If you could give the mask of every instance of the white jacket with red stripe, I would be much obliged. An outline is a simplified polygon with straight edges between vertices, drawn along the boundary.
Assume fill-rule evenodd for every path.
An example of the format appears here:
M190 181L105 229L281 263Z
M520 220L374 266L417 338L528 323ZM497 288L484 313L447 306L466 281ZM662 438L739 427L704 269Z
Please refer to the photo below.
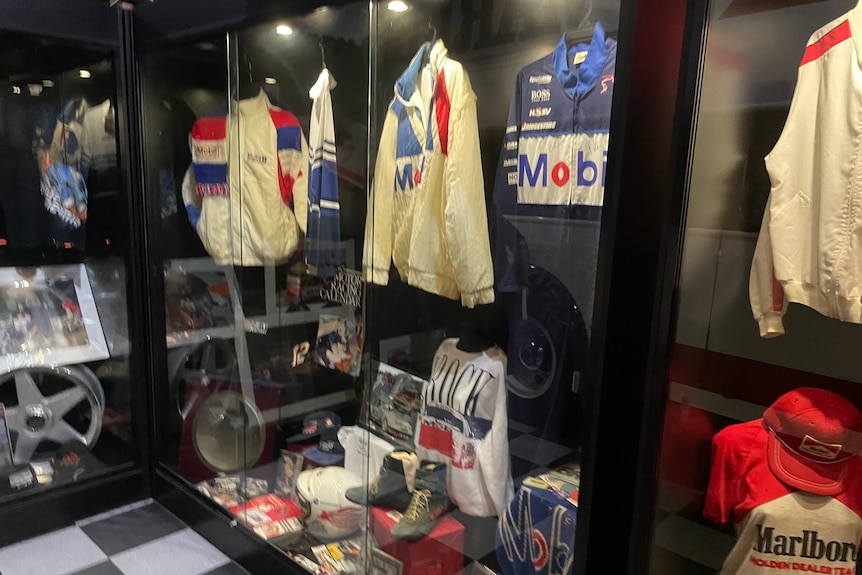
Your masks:
M363 264L365 280L387 285L391 261L395 264L401 278L411 286L451 299L459 299L468 308L494 302L494 281L479 142L476 101L469 79L461 64L447 57L447 50L441 40L423 45L395 86L395 96L388 110L380 142L366 222Z
M862 67L862 7L858 7L816 31L810 38L802 60L788 118L778 142L765 159L771 182L771 190L755 252L749 283L751 307L763 338L784 335L783 319L789 303L803 304L828 317L862 324Z

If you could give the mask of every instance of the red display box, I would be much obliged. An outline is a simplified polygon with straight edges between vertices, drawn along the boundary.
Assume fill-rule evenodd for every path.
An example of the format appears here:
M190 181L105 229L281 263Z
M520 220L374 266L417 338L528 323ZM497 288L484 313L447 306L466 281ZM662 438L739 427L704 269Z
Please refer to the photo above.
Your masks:
M403 563L402 575L450 575L461 572L464 567L464 526L454 518L447 515L440 519L428 536L413 542L395 539L391 536L391 529L402 516L399 512L375 507L371 509L372 530L379 546L387 553L393 556Z

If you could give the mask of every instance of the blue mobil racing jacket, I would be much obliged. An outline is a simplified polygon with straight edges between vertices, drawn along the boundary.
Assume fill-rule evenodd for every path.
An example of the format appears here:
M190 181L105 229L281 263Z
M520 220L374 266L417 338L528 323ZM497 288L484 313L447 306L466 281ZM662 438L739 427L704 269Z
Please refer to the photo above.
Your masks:
M512 222L512 216L569 219L599 219L603 201L610 116L615 74L616 41L606 36L601 24L596 23L590 43L568 47L564 34L553 53L523 68L518 74L496 176L494 199L496 208L497 236L495 258L496 286L502 291L511 291L523 283L524 275L516 270L525 270L529 261L525 242ZM566 226L557 226L560 234Z

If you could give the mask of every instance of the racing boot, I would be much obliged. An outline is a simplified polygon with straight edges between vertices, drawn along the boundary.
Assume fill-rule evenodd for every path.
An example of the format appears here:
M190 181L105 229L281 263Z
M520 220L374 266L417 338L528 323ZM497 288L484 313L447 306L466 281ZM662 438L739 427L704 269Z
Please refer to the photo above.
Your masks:
M446 486L446 464L424 461L420 466L416 474L415 488L410 504L400 520L393 526L391 534L394 538L415 541L429 534L439 518L443 516L451 507Z
M361 505L368 505L392 508L402 512L406 510L411 500L411 489L418 464L418 457L413 453L406 451L395 451L385 457L377 478L370 486L359 486L348 489L345 494L348 500Z

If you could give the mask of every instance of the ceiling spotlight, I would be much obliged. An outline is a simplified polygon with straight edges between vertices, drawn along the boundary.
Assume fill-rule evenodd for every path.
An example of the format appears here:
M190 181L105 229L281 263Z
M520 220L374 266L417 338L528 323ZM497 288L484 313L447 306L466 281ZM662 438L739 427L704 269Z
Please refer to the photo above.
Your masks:
M270 85L274 85L278 83L277 79L273 77L265 77L264 79L264 83Z
M276 34L287 36L292 34L293 33L293 29L289 26L285 25L279 25L276 29Z
M79 74L80 78L86 79L91 78L91 72L85 69L83 69L79 71Z
M21 88L18 86L13 86L12 89L13 94L21 94Z
M387 6L388 10L395 12L403 12L407 11L409 7L406 3L401 0L393 0L388 2Z
M44 79L42 82L43 87L50 88L50 87L54 87L55 85L54 81L49 79Z

